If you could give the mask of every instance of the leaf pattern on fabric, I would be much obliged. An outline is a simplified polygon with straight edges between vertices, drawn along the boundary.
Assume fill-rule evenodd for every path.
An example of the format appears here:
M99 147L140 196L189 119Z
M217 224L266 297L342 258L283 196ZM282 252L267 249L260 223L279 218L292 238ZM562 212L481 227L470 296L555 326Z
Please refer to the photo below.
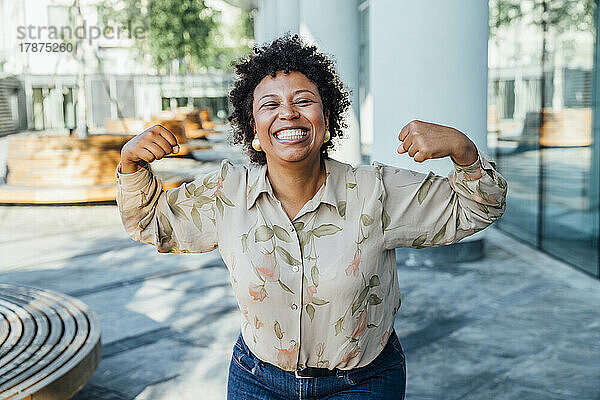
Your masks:
M345 201L341 201L337 203L337 207L340 217L344 217L346 213L346 206L347 202Z
M246 233L241 235L241 241L242 251L243 253L247 253L248 251L248 233Z
M319 271L317 265L314 265L311 269L311 278L313 283L315 287L318 287L319 283Z
M440 243L444 236L446 232L446 228L448 223L447 221L434 236L432 239L432 243L435 244Z
M170 191L172 192L168 192L167 201L172 213L176 216L176 217L185 219L186 218L186 214L185 213L181 207L177 205L178 193L177 191Z
M190 212L191 217L194 224L200 232L201 230L202 232L202 223L200 213L197 207L193 206Z
M319 238L329 235L333 235L342 230L341 228L333 224L323 224L318 227L311 230L310 233Z
M306 307L306 311L310 318L311 322L312 322L314 318L315 310L314 306L311 304L307 304Z
M335 326L335 334L336 336L340 333L342 332L344 319L345 317L343 316L337 320Z
M274 331L278 339L281 340L283 337L283 333L281 329L280 323L276 320L275 319L274 326Z
M382 233L386 231L389 226L391 222L391 218L390 216L384 208L382 208Z
M301 265L301 262L293 257L291 255L286 249L280 246L276 246L275 248L277 255L281 257L286 263L293 266L297 265Z
M289 243L291 242L291 237L287 231L283 228L282 227L277 225L273 225L273 231L279 240L282 240Z
M370 215L366 214L361 214L361 223L362 221L363 225L368 226L372 224L374 220Z
M266 225L260 225L255 231L254 239L255 243L258 242L262 242L270 240L273 237L274 233L272 229Z
M292 294L295 294L288 286L283 283L284 282L279 281L279 285L280 285L282 289Z
M140 200L140 208L146 207L145 206L148 202L146 195L144 191L140 190L139 192Z
M159 222L162 228L162 233L163 233L160 238L160 244L164 244L171 241L172 237L173 229L169 220L165 215L164 213L160 212L159 217Z
M431 176L428 176L428 177L421 185L418 191L417 196L419 204L423 204L423 203L429 192L432 186L432 183Z
M424 233L422 234L416 238L414 240L412 243L412 247L417 247L417 248L421 246L425 243L428 234L426 233Z
M482 157L472 166L458 167L446 178L383 165L353 167L330 159L325 160L327 172L326 183L307 207L291 220L281 212L266 175L266 167L235 165L223 162L220 169L174 189L164 192L149 168L129 176L118 175L117 203L127 230L134 239L157 246L160 252L203 252L213 250L217 245L230 273L230 278L244 321L244 333L258 356L289 371L306 366L325 368L353 368L363 366L363 360L376 356L389 338L394 318L402 304L401 293L398 287L393 248L398 246L418 248L449 243L483 228L500 217L505 207L507 183L486 159Z

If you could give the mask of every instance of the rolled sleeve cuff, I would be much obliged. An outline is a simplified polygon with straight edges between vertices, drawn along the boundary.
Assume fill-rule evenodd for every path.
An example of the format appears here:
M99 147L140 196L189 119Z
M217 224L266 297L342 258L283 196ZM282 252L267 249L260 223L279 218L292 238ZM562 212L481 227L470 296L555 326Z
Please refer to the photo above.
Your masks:
M116 171L116 175L117 183L123 190L130 191L134 191L139 190L147 186L149 181L153 178L153 175L149 165L147 164L137 171L133 173L127 174L123 174L121 171L121 164L119 161Z
M476 161L469 165L460 165L458 164L451 158L453 164L456 171L459 172L465 172L474 171L478 168L483 166L483 159L482 155L478 152L478 156L476 160Z
M478 150L478 157L476 161L469 165L460 165L455 162L451 159L453 163L456 172L462 172L471 173L476 171L480 167L486 170L496 170L496 166L494 162L488 160L488 158L482 152Z

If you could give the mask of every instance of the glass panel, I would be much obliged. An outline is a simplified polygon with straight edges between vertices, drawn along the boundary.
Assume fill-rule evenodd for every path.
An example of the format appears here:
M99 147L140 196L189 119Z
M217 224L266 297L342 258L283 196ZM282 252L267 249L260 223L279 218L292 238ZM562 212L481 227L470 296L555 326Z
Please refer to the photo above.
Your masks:
M548 52L546 70L553 73L552 86L555 90L549 107L544 109L541 142L543 147L542 159L543 215L542 248L594 275L598 275L598 178L592 179L592 157L598 157L597 145L592 138L592 76L594 68L594 7L586 7L564 0L553 0L553 7L563 12L551 11L550 20L554 22L548 27L546 38ZM560 25L561 18L570 18L576 14L581 22L563 30Z
M169 110L170 108L170 98L164 97L162 97L161 100L161 108L164 112L164 110Z
M132 78L126 77L116 77L116 98L118 102L119 109L121 113L120 117L127 118L135 117L135 91L134 82Z
M548 0L490 0L490 17L488 123L490 149L495 152L500 170L510 183L506 215L498 221L500 228L594 275L599 277L599 231L600 151L597 147L600 135L599 82L596 78L598 61L597 42L596 1Z
M88 104L88 113L91 112L94 126L104 126L106 121L107 120L111 119L111 101L108 92L108 82L106 82L101 78L91 78L86 85L91 92L91 106Z
M539 114L542 101L542 65L542 53L543 31L539 25L542 12L535 4L539 1L529 0L518 2L502 0L490 0L489 76L488 117L488 145L490 153L495 157L499 170L509 182L509 190L506 213L498 222L499 227L509 233L530 243L537 244L540 200L539 195L540 186L539 143L540 127Z
M193 97L193 106L202 110L204 109L208 109L210 114L210 118L214 121L223 121L229 116L228 101L227 97Z

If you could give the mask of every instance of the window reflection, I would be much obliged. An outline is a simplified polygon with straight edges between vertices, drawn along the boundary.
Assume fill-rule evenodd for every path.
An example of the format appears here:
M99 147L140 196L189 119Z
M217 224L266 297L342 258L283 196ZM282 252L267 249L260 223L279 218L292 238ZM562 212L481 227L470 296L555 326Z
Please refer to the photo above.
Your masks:
M490 151L494 151L501 171L509 181L510 187L506 214L499 222L500 228L592 274L598 276L598 223L599 219L598 182L599 154L593 132L593 114L599 111L592 108L595 65L594 58L596 42L595 1L544 0L490 0L490 11L488 125Z

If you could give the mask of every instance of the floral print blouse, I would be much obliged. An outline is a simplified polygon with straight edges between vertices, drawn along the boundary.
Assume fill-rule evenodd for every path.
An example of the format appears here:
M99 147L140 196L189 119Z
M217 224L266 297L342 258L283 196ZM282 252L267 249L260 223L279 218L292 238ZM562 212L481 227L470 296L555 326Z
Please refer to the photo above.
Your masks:
M330 159L325 160L327 179L315 195L291 221L273 191L266 174L267 166L235 165L225 159L217 171L165 192L148 166L132 174L122 174L117 170L118 194L117 201L124 227L133 239L156 246L159 252L208 252L218 247L230 274L230 280L243 317L242 334L249 347L258 358L289 371L310 367L349 369L365 366L375 359L386 344L401 302L394 248L399 247L419 248L453 243L483 229L501 216L504 210L507 183L482 155L470 166L456 166L447 178L430 173L424 174L377 163L356 167Z

